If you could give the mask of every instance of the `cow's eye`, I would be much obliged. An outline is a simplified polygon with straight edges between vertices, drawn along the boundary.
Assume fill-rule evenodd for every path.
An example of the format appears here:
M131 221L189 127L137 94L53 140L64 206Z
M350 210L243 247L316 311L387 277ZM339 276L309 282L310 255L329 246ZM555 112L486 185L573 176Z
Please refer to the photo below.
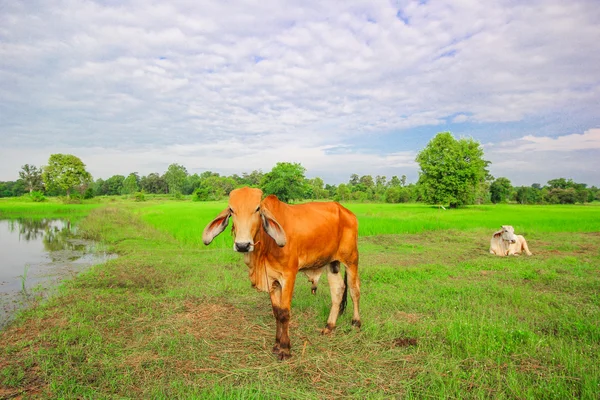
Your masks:
M234 212L232 208L229 208L229 212L232 214L234 214Z
M260 210L260 206L258 206L255 211L255 212L259 212Z

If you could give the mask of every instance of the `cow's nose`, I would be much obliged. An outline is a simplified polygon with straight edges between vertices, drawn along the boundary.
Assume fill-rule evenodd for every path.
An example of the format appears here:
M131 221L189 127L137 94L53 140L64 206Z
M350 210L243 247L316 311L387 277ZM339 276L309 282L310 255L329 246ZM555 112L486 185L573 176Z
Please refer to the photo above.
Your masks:
M250 248L251 244L250 242L236 242L235 245L236 251L241 252L248 252Z

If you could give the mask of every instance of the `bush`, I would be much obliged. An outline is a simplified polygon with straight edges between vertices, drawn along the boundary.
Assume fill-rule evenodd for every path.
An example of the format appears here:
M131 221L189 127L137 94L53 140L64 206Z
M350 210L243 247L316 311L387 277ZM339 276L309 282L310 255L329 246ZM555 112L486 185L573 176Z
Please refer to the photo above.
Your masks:
M411 201L411 190L407 187L391 187L386 191L385 196L385 201L388 203L406 203Z
M94 191L91 187L85 190L83 197L85 199L92 199L94 196Z
M32 191L29 195L33 202L41 202L46 201L46 199L42 192L36 191Z
M143 191L139 191L134 194L134 199L136 202L140 202L145 201L145 195Z
M81 193L74 191L76 192L71 193L69 197L65 197L67 196L61 198L63 203L68 204L78 204L82 203L83 195L82 197Z
M202 188L200 187L196 189L195 189L192 194L192 201L206 201L210 200L210 193L206 188Z

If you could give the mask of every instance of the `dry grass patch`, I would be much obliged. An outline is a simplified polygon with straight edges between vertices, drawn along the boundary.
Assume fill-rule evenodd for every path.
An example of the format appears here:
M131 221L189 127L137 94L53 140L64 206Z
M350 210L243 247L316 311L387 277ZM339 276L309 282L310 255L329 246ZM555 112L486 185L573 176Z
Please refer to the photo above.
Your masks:
M209 339L212 341L234 343L249 340L262 341L262 338L273 333L264 327L256 324L252 324L247 321L244 311L226 303L197 303L188 300L184 304L185 310L181 313L175 314L173 324L179 327L179 332L185 334L190 334L199 339Z

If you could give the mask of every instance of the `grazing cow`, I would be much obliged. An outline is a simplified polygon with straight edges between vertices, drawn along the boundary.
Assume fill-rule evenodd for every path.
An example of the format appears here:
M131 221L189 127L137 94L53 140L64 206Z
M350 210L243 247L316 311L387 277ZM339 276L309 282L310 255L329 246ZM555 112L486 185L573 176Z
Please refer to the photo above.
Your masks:
M529 250L526 240L522 235L514 235L514 227L505 225L501 227L501 229L493 234L490 245L490 253L500 256L518 255L523 251L529 256L533 254Z
M328 334L335 328L337 317L345 309L348 281L354 308L352 324L357 327L361 325L359 313L360 284L358 274L358 223L354 214L336 202L318 202L295 205L284 204L272 194L261 201L262 190L244 187L230 192L228 207L207 225L203 233L203 241L206 246L227 227L228 221L232 219L232 234L234 238L234 251L244 253L244 261L249 268L249 275L252 285L259 290L269 292L274 316L277 324L276 337L273 353L281 360L291 357L289 331L290 309L294 286L298 271L304 271L312 283L313 294L322 271L327 270L332 306L323 334ZM340 275L340 263L345 265L345 280Z

